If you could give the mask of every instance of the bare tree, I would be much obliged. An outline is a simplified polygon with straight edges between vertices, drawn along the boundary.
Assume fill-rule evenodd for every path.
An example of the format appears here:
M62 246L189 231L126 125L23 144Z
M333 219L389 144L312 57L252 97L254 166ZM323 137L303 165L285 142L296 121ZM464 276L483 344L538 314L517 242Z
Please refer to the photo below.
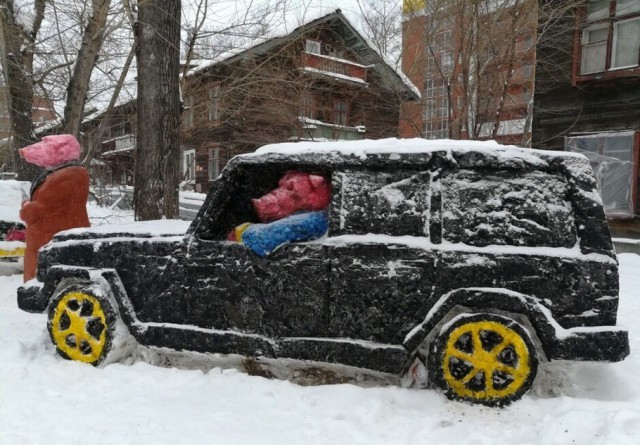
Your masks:
M148 220L165 218L178 218L178 208L180 96L179 91L179 67L181 4L180 0L139 0L137 21L134 28L136 41L138 74L138 118L137 147L135 159L134 209L136 220Z
M28 11L23 7L16 7L14 0L0 0L0 53L5 81L8 92L7 97L12 133L12 143L15 149L23 147L36 141L33 131L32 111L33 101L33 85L32 81L35 44L36 37L44 16L46 0L36 0L33 11ZM19 179L28 179L34 176L38 171L28 164L19 161L17 165L17 171Z
M419 114L414 110L414 117L421 136L478 139L494 138L505 142L529 145L536 66L541 66L535 51L536 42L547 30L547 24L573 11L580 0L556 2L551 6L539 7L537 0L437 0L429 2L405 2L403 68L423 91L423 104Z
M114 82L114 75L104 70L113 60L112 55L102 50L105 39L114 34L114 29L123 27L122 7L110 8L111 0L72 1L68 0L0 0L1 40L0 51L2 58L5 81L9 92L14 150L35 141L32 113L35 92L49 103L64 102L64 114L60 117L59 130L79 136L79 129L86 103ZM18 173L24 179L29 179L35 172L19 164ZM110 52L121 51L120 47L131 45L110 45ZM95 81L96 66L103 79L99 82ZM121 69L114 67L110 71Z
M92 0L92 11L83 34L83 40L77 55L72 76L67 88L67 96L64 114L64 124L62 128L64 133L72 134L78 137L90 80L103 40L111 0Z
M398 0L357 0L359 15L359 26L366 38L375 46L396 66L400 66L402 46L402 1Z

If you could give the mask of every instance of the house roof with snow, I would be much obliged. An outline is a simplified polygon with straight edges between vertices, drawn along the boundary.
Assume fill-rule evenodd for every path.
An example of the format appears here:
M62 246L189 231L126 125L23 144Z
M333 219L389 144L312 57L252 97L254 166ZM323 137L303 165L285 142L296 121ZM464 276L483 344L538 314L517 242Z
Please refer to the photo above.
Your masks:
M253 41L248 44L223 53L216 58L207 60L191 61L192 68L188 75L192 76L219 65L229 65L244 59L265 54L292 40L302 36L312 30L321 26L338 26L345 30L344 43L358 58L357 62L363 66L371 67L377 71L387 86L396 91L405 93L407 100L417 100L421 98L420 91L399 68L394 67L393 63L385 57L377 47L360 34L343 13L338 8L337 10L299 26L290 32L284 32L268 38L261 38Z

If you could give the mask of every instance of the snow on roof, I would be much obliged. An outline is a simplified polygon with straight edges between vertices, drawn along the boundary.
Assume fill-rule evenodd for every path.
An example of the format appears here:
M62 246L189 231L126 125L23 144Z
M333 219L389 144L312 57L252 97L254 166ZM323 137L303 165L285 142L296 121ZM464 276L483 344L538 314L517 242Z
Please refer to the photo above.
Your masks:
M294 155L328 152L335 152L360 156L364 156L368 154L393 153L397 154L408 153L425 153L437 151L444 151L461 152L490 150L501 157L514 157L522 159L534 164L541 164L540 154L546 157L553 156L586 159L583 155L576 153L555 151L539 150L503 145L490 141L453 140L446 139L440 140L428 140L419 138L407 139L387 138L389 139L348 141L312 142L292 142L266 145L251 153L240 156L247 156L260 155L268 153L276 153Z
M101 117L108 111L108 107L105 106L100 108L92 113L87 115L82 119L82 123L86 123ZM131 105L135 105L137 99L119 97L113 107L112 112L121 107L125 107Z
M62 126L63 120L62 118L58 118L56 119L50 120L35 129L34 132L37 136L43 135L52 130L55 130Z
M396 64L392 61L388 55L382 53L382 51L372 42L365 36L360 33L354 29L354 30L367 44L385 63L415 95L418 99L422 98L421 92Z

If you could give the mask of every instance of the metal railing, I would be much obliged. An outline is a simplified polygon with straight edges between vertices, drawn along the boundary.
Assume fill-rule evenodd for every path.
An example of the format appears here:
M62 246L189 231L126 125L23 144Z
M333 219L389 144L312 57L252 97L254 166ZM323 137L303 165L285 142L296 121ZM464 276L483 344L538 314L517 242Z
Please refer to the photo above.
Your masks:
M92 191L91 197L103 207L118 208L122 210L131 210L133 207L133 187L108 187L100 190L100 194L96 191ZM191 192L180 192L179 201L179 218L183 220L193 220L197 214L204 201L206 195L202 194L198 194Z

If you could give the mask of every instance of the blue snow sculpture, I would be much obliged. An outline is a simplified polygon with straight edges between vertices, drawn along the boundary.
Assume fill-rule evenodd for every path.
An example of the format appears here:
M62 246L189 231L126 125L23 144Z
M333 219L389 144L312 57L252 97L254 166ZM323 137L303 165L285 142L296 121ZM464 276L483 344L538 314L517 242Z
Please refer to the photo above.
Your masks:
M321 211L298 213L267 224L253 224L246 229L242 235L242 242L260 257L265 257L279 246L290 242L310 240L318 238L325 234L328 229L328 216L326 212Z

